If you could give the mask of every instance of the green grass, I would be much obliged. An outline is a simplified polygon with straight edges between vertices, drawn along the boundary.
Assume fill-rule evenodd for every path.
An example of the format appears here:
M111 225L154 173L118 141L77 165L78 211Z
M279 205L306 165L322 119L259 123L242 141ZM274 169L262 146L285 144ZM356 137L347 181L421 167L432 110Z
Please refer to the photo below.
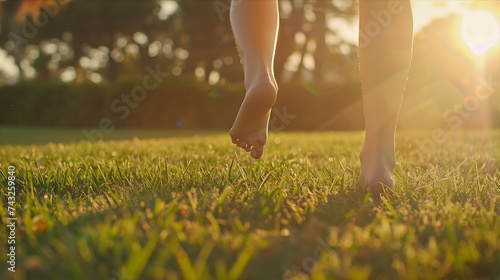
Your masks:
M140 138L93 143L84 141L30 145L20 140L20 145L0 146L0 179L3 195L7 185L7 167L12 164L17 170L17 258L16 273L7 272L6 263L6 225L1 227L0 279L317 279L500 279L500 195L499 180L500 132L455 134L445 145L437 145L427 153L411 153L415 148L409 137L429 138L431 132L401 133L398 139L398 162L395 173L397 188L380 199L374 199L355 187L359 170L358 155L363 135L357 133L289 133L273 134L265 157L259 161L252 161L248 155L231 147L227 134L185 135L177 137L168 132L161 138ZM2 223L7 223L6 203L0 209ZM64 141L79 139L73 131L60 139ZM50 134L57 140L58 131Z

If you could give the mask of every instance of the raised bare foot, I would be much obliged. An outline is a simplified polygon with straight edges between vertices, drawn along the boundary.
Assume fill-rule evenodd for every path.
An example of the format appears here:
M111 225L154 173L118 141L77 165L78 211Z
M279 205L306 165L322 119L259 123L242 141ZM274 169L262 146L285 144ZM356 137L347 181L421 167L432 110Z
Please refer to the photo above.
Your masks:
M368 190L374 195L380 195L384 190L384 188L394 188L393 172L395 164L395 160L394 149L389 148L385 149L379 148L370 148L365 144L360 155L361 167L358 183L359 187Z
M234 123L230 131L230 135L233 143L237 146L251 153L252 158L258 159L262 157L264 148L268 135L268 128L271 111L277 97L277 84L267 77L255 83L247 88L247 92Z

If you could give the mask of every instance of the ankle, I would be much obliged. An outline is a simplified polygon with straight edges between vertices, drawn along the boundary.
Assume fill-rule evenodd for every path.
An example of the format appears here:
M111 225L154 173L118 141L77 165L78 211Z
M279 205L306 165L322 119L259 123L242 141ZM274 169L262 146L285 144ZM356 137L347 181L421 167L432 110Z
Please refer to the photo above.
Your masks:
M254 76L245 78L244 85L245 83L245 88L249 91L257 87L269 87L269 89L275 92L277 92L277 85L275 80L273 76L271 75L265 74L261 74L263 75Z
M269 81L265 81L253 84L247 88L247 90L245 98L247 102L254 103L253 107L255 109L259 108L264 109L266 113L271 107L273 107L277 99L277 90L275 86Z
M393 170L395 166L396 161L395 160L395 152L394 145L388 144L369 143L365 143L360 153L360 160L362 167L365 166L382 165L380 166L386 169Z
M264 63L259 63L256 65L254 65L250 67L245 67L244 70L244 74L245 78L244 81L246 86L250 86L253 84L263 83L268 82L276 86L276 80L273 72L271 67L265 65L268 65Z

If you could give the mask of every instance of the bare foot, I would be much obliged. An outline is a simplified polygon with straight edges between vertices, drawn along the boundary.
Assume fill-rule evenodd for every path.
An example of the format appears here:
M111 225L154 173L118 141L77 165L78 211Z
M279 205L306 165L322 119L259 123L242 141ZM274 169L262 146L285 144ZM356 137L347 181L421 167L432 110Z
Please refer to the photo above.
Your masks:
M276 83L267 78L262 80L247 88L247 92L234 123L230 131L230 135L233 143L237 146L251 153L252 158L258 159L262 157L268 134L268 128L271 111L277 97L277 88Z
M384 190L384 188L394 188L393 172L395 164L395 157L393 149L369 148L365 145L360 155L361 167L358 183L359 187L370 191L374 195L380 195Z

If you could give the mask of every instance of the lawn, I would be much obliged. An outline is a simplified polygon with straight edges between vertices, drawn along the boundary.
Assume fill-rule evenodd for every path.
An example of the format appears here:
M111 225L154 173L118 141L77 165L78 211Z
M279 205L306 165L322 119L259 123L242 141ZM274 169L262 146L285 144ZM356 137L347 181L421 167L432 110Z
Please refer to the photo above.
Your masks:
M402 132L397 140L398 162L395 172L397 187L380 198L374 198L357 189L358 155L362 142L362 133L273 133L264 159L255 161L233 147L225 133L184 134L147 132L123 133L115 140L100 142L84 141L79 131L44 130L48 136L41 140L37 130L5 128L0 148L0 179L4 201L1 211L0 279L103 279L107 280L158 279L500 279L500 132L453 133L445 144L432 143L425 151L417 150L413 136L430 144L431 132ZM16 264L14 273L7 270L8 234L7 191L9 166L15 166Z

